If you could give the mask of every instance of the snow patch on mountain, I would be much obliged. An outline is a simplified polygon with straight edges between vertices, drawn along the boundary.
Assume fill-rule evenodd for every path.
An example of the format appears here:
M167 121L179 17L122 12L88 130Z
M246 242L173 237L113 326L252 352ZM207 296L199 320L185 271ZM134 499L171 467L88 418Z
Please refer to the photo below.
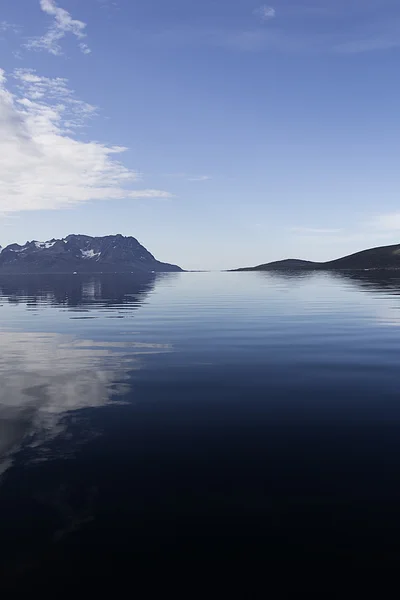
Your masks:
M101 252L95 253L93 249L89 249L91 250L81 250L82 257L85 258L90 259L99 257L101 254Z
M48 249L53 247L56 242L54 241L41 242L35 241L34 243L37 249Z

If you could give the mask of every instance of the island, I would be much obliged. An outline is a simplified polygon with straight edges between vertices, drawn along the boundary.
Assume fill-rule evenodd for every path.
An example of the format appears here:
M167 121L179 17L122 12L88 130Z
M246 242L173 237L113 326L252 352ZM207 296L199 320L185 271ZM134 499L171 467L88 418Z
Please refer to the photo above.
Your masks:
M38 273L42 274L51 273L140 273L175 272L183 271L179 266L158 261L152 254L133 237L125 237L120 234L101 237L71 234L61 239L52 239L45 242L34 241L27 241L24 245L12 244L0 249L0 273Z

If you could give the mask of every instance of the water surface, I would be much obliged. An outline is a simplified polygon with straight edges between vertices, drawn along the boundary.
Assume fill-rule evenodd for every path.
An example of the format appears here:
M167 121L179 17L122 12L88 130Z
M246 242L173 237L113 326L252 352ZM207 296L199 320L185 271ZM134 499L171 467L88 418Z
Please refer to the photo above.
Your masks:
M183 273L154 276L0 276L0 558L2 581L29 585L47 575L72 577L128 563L134 565L153 564L153 560L262 559L271 563L346 561L363 564L396 563L399 551L400 455L400 273L362 273L346 274Z

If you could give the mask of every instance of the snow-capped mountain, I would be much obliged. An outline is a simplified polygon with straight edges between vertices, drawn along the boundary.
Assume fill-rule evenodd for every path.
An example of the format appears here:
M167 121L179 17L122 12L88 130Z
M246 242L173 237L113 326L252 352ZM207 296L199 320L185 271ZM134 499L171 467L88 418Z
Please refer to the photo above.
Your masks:
M125 237L121 235L113 235L102 237L93 237L85 235L70 235L62 239L53 239L45 242L31 241L22 246L18 244L12 244L4 248L0 248L0 272L19 273L37 273L56 272L60 273L81 272L161 272L182 271L180 267L159 261L143 246L134 237Z

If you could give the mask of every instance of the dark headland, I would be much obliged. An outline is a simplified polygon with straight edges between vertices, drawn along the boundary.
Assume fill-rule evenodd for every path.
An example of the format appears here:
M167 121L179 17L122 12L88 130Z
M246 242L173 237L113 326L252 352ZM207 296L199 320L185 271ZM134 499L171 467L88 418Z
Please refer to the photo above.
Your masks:
M292 271L333 270L362 270L371 269L375 270L382 269L400 269L400 244L397 244L364 250L341 258L325 262L317 262L295 259L287 259L259 265L254 267L249 267L236 269L233 271Z

